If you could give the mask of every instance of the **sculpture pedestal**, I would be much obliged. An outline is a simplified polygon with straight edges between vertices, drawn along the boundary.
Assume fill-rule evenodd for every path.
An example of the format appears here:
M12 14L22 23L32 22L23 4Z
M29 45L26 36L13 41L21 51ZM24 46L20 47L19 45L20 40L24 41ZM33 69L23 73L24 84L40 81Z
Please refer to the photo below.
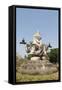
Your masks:
M32 57L31 56L31 61L35 61L40 60L40 57L34 57L36 56Z

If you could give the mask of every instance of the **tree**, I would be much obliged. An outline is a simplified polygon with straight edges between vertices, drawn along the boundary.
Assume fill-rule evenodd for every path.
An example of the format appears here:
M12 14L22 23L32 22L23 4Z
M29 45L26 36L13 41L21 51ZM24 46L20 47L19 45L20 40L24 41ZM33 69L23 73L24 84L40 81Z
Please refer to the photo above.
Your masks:
M54 63L58 63L59 61L59 54L58 50L60 50L58 48L54 48L53 50L52 48L49 54L48 53L50 62Z

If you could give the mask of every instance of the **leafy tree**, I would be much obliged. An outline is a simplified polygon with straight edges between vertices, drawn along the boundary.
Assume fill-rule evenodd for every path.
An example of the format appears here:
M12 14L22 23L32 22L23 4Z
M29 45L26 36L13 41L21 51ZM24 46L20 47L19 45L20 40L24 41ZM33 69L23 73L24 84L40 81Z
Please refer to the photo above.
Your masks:
M54 63L58 63L59 61L59 54L58 50L60 50L58 48L54 48L53 50L52 48L49 54L48 53L50 62Z

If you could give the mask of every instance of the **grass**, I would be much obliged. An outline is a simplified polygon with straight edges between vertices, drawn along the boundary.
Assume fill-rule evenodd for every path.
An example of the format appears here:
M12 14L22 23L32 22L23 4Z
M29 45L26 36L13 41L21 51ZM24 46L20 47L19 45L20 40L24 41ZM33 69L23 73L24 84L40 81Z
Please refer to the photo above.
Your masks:
M22 82L35 81L41 81L44 80L42 81L47 80L58 80L58 72L46 75L34 75L22 74L17 72L16 75L16 82Z

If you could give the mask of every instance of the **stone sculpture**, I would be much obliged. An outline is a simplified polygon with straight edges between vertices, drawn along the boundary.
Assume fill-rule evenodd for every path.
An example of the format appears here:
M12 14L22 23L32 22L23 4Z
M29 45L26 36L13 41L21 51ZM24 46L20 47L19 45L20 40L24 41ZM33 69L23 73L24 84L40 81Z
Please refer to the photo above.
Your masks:
M37 32L33 35L33 41L28 43L28 45L23 38L22 42L19 43L27 45L26 46L26 51L28 55L32 55L31 60L43 60L48 59L48 57L47 52L49 47L52 47L50 45L46 45L42 43L42 39L40 34L41 33Z
M27 63L22 65L20 68L21 73L33 74L37 73L38 74L46 74L56 72L58 69L54 64L49 61L49 58L47 52L50 47L51 49L51 45L50 44L48 45L43 44L41 36L39 32L36 32L33 36L33 40L30 42L29 43L25 42L24 38L21 43L20 41L20 44L24 44L26 48L25 48L28 55L28 56L31 55L31 56L30 60L27 60Z

